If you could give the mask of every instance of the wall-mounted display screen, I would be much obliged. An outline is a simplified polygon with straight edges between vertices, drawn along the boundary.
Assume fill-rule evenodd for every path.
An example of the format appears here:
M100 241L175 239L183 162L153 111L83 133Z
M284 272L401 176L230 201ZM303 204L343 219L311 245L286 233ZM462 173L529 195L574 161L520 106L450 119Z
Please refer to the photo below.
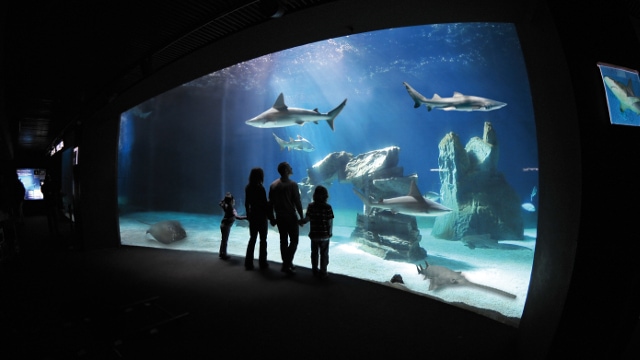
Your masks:
M612 124L632 126L640 126L640 101L636 92L640 93L640 80L637 70L629 69L619 66L602 63L598 63L604 85L609 115L610 120Z
M41 185L44 180L46 175L46 169L28 168L17 169L18 178L23 184L25 188L25 200L43 200L43 194L41 190Z
M537 234L538 154L533 107L524 60L515 26L508 23L454 23L388 29L320 41L249 60L220 70L156 96L121 114L118 169L118 198L121 241L124 245L219 253L221 238L220 224L223 213L218 204L228 191L235 196L237 213L244 215L245 188L252 167L263 168L265 192L278 176L277 165L285 161L291 165L305 210L317 185L326 186L335 217L329 249L329 274L340 274L389 285L467 308L516 326L522 314L529 285ZM245 258L249 236L248 221L237 220L231 230L227 251L232 257ZM311 268L309 224L301 228L299 245L292 262L299 268ZM274 264L269 271L279 271L282 260L277 227L269 226L267 257ZM255 248L256 270L259 249Z

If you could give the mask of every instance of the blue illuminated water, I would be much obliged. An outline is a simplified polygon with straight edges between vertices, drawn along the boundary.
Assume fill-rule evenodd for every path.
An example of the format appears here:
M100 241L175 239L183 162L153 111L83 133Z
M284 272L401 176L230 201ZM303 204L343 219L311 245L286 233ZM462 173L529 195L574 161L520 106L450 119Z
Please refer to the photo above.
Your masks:
M251 167L262 167L265 171L265 187L279 176L276 169L279 162L288 161L294 169L293 179L302 182L308 169L331 153L344 151L357 155L391 146L400 147L399 165L406 175L417 174L420 192L441 191L438 169L438 144L447 133L456 132L464 146L473 136L482 137L485 122L491 122L498 138L500 156L497 167L524 202L532 202L537 209L537 196L531 197L532 188L538 185L538 162L534 115L527 73L515 27L511 24L468 23L423 26L384 30L321 41L253 59L200 78L151 99L122 115L118 171L118 196L123 244L166 247L182 250L217 251L214 241L219 241L219 201L228 190L235 195L238 212L244 213L244 190ZM472 274L477 273L519 295L517 301L496 306L477 300L472 292L462 297L443 298L501 312L507 316L519 318L524 305L534 251L501 252L494 249L470 250L458 242L430 238L430 221L420 220L423 248L437 259L438 247L446 264ZM355 223L355 214L362 211L362 202L352 193L350 184L335 181L329 186L330 202L340 217L332 249L337 254L351 257L350 262L367 259L364 271L369 274L386 269L375 281L390 280L389 265L415 279L414 290L419 291L424 280L415 276L415 264L388 262L360 253L349 237ZM288 106L327 113L347 98L347 105L335 120L335 132L324 121L279 128L255 128L244 123L271 107L281 92ZM454 92L484 97L507 103L506 107L492 111L446 111L415 107L402 82L408 83L426 97L451 97ZM163 245L143 236L147 226L139 221L156 222L167 217L180 218L190 234L183 243ZM284 139L303 137L315 146L314 152L280 150L272 134ZM526 246L534 250L537 213L522 210L526 229ZM241 255L247 239L246 229L237 225L231 233L239 247L229 249ZM300 262L307 262L308 255L302 251ZM274 249L272 260L279 261L278 251ZM369 275L356 274L352 276L372 279ZM331 263L330 268L347 270Z

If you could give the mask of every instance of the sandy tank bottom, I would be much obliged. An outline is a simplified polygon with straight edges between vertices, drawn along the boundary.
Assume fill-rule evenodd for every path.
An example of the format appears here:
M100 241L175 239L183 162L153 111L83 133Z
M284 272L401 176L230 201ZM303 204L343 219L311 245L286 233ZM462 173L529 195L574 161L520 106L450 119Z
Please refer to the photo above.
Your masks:
M417 272L416 264L381 259L362 250L359 244L349 239L354 226L347 226L348 220L335 222L329 252L330 262L328 267L329 273L339 274L387 285L394 274L401 274L404 284L400 289L436 299L483 314L498 321L517 326L523 311L530 279L537 233L536 229L525 229L525 240L503 241L499 243L519 245L522 249L514 250L467 248L462 242L436 239L430 235L431 228L421 228L421 247L427 251L428 264L443 266L455 271L460 271L470 281L502 290L516 296L515 299L475 287L453 286L429 291L429 281ZM220 216L171 212L139 212L120 216L121 245L217 253L220 245ZM160 243L146 232L150 225L163 220L179 220L187 232L187 238L170 244ZM233 256L244 257L249 236L248 221L237 221L231 231L227 252ZM299 246L294 259L296 266L310 268L310 241L303 229L300 236ZM269 227L268 242L268 261L281 262L279 247L279 235L275 227ZM341 212L339 218L344 219L355 218L355 212ZM212 261L218 261L218 257L212 257ZM258 254L258 244L254 254ZM419 262L423 267L425 262Z

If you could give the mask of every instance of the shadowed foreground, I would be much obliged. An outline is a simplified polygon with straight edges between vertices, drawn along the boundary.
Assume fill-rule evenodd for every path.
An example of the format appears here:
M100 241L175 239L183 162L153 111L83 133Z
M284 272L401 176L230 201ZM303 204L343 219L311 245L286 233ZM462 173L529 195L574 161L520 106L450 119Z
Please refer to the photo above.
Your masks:
M269 254L271 265L269 270L245 271L242 258L234 256L228 261L218 259L217 254L131 247L91 250L75 250L69 247L71 230L68 223L61 224L63 235L57 242L49 240L46 217L34 216L25 218L19 254L4 258L2 262L1 316L3 355L9 353L12 358L59 359L81 358L85 359L196 358L268 356L296 358L363 358L367 357L460 359L481 358L506 359L515 357L517 329L463 309L387 286L333 274L323 280L315 279L308 268L298 267L297 274L291 276L280 273L279 254Z

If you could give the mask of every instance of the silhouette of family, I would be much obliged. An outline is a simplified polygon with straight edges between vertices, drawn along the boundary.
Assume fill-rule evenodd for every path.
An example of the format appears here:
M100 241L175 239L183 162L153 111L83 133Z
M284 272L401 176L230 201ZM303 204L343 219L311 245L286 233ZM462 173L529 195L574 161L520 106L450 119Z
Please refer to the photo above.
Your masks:
M326 187L319 185L314 189L313 202L308 204L305 215L302 206L298 184L290 178L294 171L288 162L281 162L276 169L281 176L270 184L268 194L264 186L264 171L259 166L251 169L245 191L245 217L237 214L233 195L227 192L219 204L224 213L220 226L222 235L219 253L219 257L224 260L228 260L227 247L231 228L236 220L249 220L249 236L244 263L245 270L253 270L255 247L259 236L259 246L258 263L260 269L268 269L267 246L268 224L276 226L280 235L280 254L282 262L281 272L292 275L297 271L293 261L299 242L300 228L310 222L309 236L311 243L311 266L313 275L322 278L327 277L327 268L329 261L329 243L332 236L334 212L328 201L329 195Z

